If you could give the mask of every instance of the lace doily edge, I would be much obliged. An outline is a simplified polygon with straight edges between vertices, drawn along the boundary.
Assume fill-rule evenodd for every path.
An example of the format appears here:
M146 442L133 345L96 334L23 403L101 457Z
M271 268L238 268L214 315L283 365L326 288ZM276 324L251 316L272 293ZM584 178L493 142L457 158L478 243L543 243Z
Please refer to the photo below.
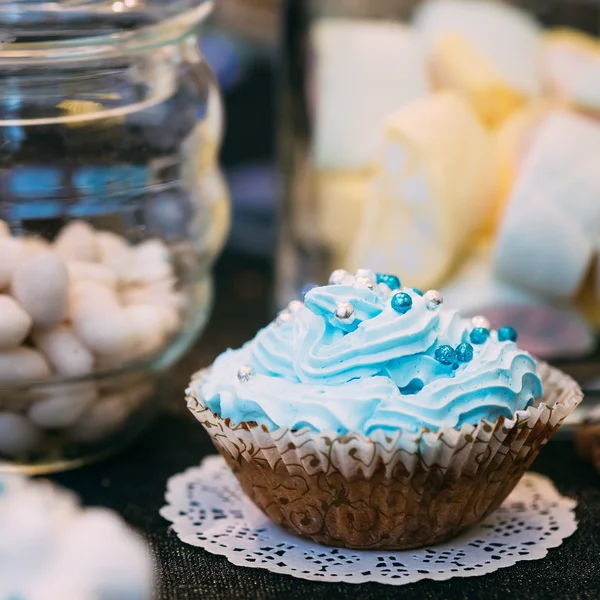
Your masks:
M213 544L208 540L199 540L192 523L187 520L183 520L179 510L173 503L174 498L182 488L197 478L197 472L206 467L210 461L221 461L220 455L206 457L201 465L191 467L179 474L172 476L168 481L168 486L165 498L167 504L159 510L160 515L171 523L170 527L177 535L182 542L194 547L200 548L214 555L225 557L232 565L253 569L262 569L271 572L309 581L316 581L314 575L310 573L305 574L299 570L269 562L253 564L245 561L243 551L238 555L233 554L230 548ZM481 565L475 575L470 571L420 574L404 580L392 580L352 574L346 579L340 577L335 579L325 576L317 581L328 582L341 582L355 585L365 583L380 583L385 585L400 586L425 580L439 581L485 575L503 569L511 567L521 562L539 560L545 558L551 550L556 548L576 532L579 522L574 511L578 503L576 499L561 495L556 489L557 495L570 513L571 520L562 526L560 532L553 532L545 541L544 546L530 548L530 553L525 556L513 557L500 564ZM534 472L528 472L526 476L547 478ZM291 536L288 532L281 530L284 535Z

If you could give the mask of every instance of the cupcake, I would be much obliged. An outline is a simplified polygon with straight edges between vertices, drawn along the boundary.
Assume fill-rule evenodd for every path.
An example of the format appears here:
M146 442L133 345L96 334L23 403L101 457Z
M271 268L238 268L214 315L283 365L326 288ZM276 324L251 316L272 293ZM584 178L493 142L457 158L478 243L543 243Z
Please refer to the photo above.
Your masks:
M242 349L225 351L211 367L196 374L187 392L188 406L207 431L252 501L273 521L296 534L322 544L359 549L404 549L435 544L459 534L499 507L557 428L582 399L580 388L569 377L537 361L516 346L517 333L508 327L493 332L482 316L468 321L444 307L440 293L403 287L397 277L360 270L354 276L344 271L334 271L327 286L311 289L303 302L294 302Z

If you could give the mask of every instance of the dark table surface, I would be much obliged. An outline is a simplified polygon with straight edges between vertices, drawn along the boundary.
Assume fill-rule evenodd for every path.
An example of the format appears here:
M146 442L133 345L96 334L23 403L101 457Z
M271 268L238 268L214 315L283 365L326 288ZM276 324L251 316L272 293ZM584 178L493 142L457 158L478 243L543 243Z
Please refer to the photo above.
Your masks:
M561 493L577 498L579 527L575 534L541 560L521 563L485 576L441 582L422 582L397 588L374 584L359 585L313 583L263 571L232 566L226 559L183 544L157 512L163 506L166 481L170 476L198 463L214 450L205 432L187 411L183 394L191 373L208 364L225 348L238 346L269 321L270 271L268 264L226 255L217 266L217 290L213 319L197 345L166 377L163 412L150 430L126 451L104 462L53 477L55 481L78 492L86 505L101 505L116 510L148 539L154 553L159 585L157 595L158 599L181 600L193 599L222 600L237 599L312 600L346 598L368 600L400 598L426 600L517 598L521 599L538 598L600 599L600 476L591 467L578 459L569 441L550 442L532 468L552 478Z

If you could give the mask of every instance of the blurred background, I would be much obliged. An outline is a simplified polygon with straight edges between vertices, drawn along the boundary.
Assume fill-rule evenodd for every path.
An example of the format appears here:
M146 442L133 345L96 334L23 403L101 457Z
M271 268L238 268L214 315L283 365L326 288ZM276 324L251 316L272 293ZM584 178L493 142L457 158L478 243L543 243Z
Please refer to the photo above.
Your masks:
M256 0L246 1L227 0L216 3L214 13L206 27L205 35L201 38L201 47L223 90L226 119L226 124L221 159L231 194L233 206L232 228L226 250L272 261L275 255L277 233L276 218L280 191L277 162L278 75L282 57L280 51L281 36L280 31L282 3L277 0Z
M107 454L142 431L165 400L158 381L165 372L171 388L183 389L189 375L228 347L237 347L310 286L325 283L332 270L366 268L399 275L408 286L442 291L446 304L490 327L514 326L522 346L576 376L589 394L579 421L594 407L600 383L598 332L600 325L600 6L590 0L371 0L193 0L107 0L33 4L24 1L0 4L0 28L11 32L0 59L9 69L0 82L0 298L11 317L0 331L0 457L36 473L73 466ZM92 28L105 44L85 45Z

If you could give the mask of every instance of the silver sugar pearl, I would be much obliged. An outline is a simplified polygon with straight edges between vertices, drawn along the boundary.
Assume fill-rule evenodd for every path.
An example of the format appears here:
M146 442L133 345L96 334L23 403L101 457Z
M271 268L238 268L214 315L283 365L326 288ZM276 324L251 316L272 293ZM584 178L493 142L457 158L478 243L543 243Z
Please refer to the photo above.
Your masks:
M351 283L354 278L350 273L343 269L339 269L332 272L329 279L329 285L342 285Z
M298 300L295 300L290 302L288 306L288 310L292 315L295 314L303 308L304 304L304 303Z
M351 324L356 318L354 306L348 302L342 302L337 305L334 313L336 318L340 321L345 324Z
M354 285L355 288L366 289L374 290L375 285L369 278L362 276L360 276L355 278Z
M372 271L368 269L360 269L356 271L355 276L357 279L360 278L365 278L369 280L373 285L377 285L377 278L376 274Z
M440 292L436 290L428 290L423 296L427 310L433 311L439 308L443 303L443 298Z
M280 312L278 316L277 315L276 323L277 325L282 326L293 322L294 319L293 316L289 310L285 310L281 312Z
M244 365L246 366L242 366L238 369L237 376L238 380L243 383L247 382L251 379L254 374L254 370L252 367Z
M472 318L472 323L475 329L476 328L481 328L489 330L491 328L489 320L486 317L479 315Z

